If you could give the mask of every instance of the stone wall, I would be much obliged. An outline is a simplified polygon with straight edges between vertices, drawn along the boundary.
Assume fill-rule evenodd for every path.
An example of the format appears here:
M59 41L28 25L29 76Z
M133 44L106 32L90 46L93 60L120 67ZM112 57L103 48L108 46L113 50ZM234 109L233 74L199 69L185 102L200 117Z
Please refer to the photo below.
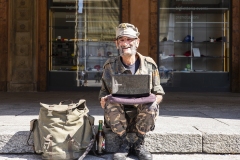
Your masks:
M122 0L122 22L126 22L134 24L139 30L140 32L140 45L138 49L139 52L144 55L152 57L157 63L157 43L158 45L157 38L157 30L158 26L157 19L157 13L158 1L156 0L152 0L142 1L139 4L139 0Z
M48 71L47 69L48 63L47 56L48 52L47 48L48 44L47 25L47 0L0 0L0 81L0 91L9 91L13 92L26 91L47 91L47 75ZM157 52L158 42L157 35L158 23L157 14L158 0L149 0L139 3L139 0L122 0L122 22L127 22L135 24L139 29L141 33L140 37L141 41L140 45L139 52L145 55L151 56L157 62ZM231 92L240 92L240 46L239 48L240 40L240 4L239 0L232 0L231 27L231 39L230 54L231 86Z
M8 0L0 0L0 35L0 91L7 91L7 71L8 53L8 13L7 15L8 9Z
M158 0L150 0L150 4L149 7L150 5L149 13L150 11L149 16L150 14L149 21L149 25L150 23L149 30L149 56L153 58L155 61L155 62L159 61L157 59L158 55L157 51L158 51L158 20Z
M9 40L8 63L8 75L7 90L11 92L28 91L36 91L36 70L37 66L36 59L36 54L37 54L35 46L36 42L35 40L36 35L35 31L37 26L36 25L36 6L35 1L29 0L10 0L9 3Z
M130 9L129 11L130 4L130 1L128 0L122 0L122 10L121 11L122 15L121 20L122 24L124 22L129 22L130 20L130 11L129 13Z
M37 17L38 29L36 30L37 36L36 42L37 41L36 47L38 55L37 57L37 61L36 61L38 65L37 64L38 70L36 71L37 77L37 91L46 91L47 89L47 83L48 65L48 36L47 31L48 27L47 20L48 22L47 11L48 13L47 2L49 0L36 0L37 2L37 12L38 16Z
M232 42L230 59L231 79L231 91L234 92L240 92L240 44L239 46L240 42L240 1L238 0L232 0L232 21L231 19L232 25Z

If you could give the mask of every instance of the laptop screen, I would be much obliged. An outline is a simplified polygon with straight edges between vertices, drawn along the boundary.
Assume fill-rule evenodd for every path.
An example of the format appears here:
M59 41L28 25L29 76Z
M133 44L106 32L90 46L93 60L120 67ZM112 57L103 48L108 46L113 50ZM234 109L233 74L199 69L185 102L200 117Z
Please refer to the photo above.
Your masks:
M149 74L139 75L121 74L117 74L112 76L112 94L113 96L126 97L140 97L149 96L150 94L150 76Z

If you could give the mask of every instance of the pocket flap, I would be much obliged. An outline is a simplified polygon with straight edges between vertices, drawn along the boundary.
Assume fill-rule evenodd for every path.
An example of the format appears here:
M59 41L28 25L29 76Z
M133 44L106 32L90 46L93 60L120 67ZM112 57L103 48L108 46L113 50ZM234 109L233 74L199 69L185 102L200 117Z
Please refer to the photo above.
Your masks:
M48 110L52 111L56 111L61 112L76 108L82 104L86 102L85 101L84 99L80 99L78 103L64 104L45 104L40 102L40 105Z

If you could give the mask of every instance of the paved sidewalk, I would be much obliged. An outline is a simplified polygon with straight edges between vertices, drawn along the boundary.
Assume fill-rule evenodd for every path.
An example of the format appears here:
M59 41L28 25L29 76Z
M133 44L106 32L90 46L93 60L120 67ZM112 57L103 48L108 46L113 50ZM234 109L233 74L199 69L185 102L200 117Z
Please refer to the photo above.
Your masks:
M151 152L159 154L173 153L190 154L196 153L200 154L204 153L225 154L240 154L240 93L230 93L226 92L220 93L209 93L203 92L199 93L187 92L167 92L160 106L161 106L160 113L156 124L156 129L148 134L146 138L146 146ZM0 154L9 153L31 153L33 148L26 146L26 139L29 133L29 124L30 120L38 117L39 108L40 108L39 102L51 104L59 103L61 100L72 99L75 103L80 99L86 99L90 112L96 119L95 122L97 126L98 119L103 119L103 111L99 105L98 96L98 91L93 91L81 92L34 92L22 93L0 92Z
M240 155L232 155L228 154L224 155L206 154L153 154L153 160L240 160ZM0 160L41 160L41 156L37 155L29 154L20 155L14 154L10 154L12 155L0 155ZM104 155L104 159L103 158L99 158L94 156L88 155L83 159L85 160L112 160L113 154L106 154L108 155ZM126 159L129 160L138 160L137 157L133 156L130 156Z

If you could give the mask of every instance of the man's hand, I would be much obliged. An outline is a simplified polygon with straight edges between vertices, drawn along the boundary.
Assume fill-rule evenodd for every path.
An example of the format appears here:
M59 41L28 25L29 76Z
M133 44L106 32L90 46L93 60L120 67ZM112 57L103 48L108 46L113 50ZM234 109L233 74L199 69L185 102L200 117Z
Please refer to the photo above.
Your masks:
M102 108L103 108L104 110L105 106L107 99L108 96L104 96L106 97L101 97L100 103Z
M163 99L162 95L156 95L156 101L158 105L162 100Z

